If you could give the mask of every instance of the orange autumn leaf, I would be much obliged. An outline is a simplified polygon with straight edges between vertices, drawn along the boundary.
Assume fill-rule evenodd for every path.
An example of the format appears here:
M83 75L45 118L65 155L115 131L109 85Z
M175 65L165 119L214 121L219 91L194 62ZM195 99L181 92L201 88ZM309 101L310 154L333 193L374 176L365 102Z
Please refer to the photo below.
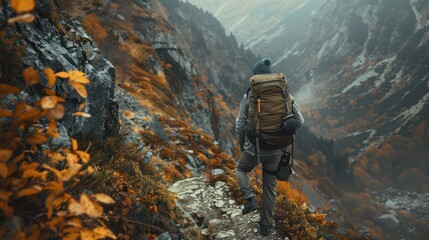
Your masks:
M6 109L0 109L0 118L10 117L13 116L13 113L10 111Z
M89 216L95 218L99 217L102 215L103 211L102 207L97 203L95 201L91 200L89 196L84 193L83 193L80 198L80 204L84 210L85 213Z
M109 196L105 194L94 194L90 196L94 197L97 201L107 204L112 204L116 202Z
M76 199L71 198L69 201L69 204L68 209L72 215L76 216L80 215L86 212L84 210L80 203L75 200Z
M24 81L25 79L25 84L26 86L30 86L39 82L40 78L39 72L32 67L28 67L23 71Z
M68 72L70 80L74 80L80 77L82 77L86 74L82 72L77 70L69 70Z
M39 167L40 164L36 162L29 163L25 162L24 161L21 165L21 171L26 171L24 170L32 169L34 170Z
M88 229L82 229L80 232L80 238L83 239L92 240L96 240L97 238L97 237L93 232Z
M63 240L77 240L80 236L80 234L78 233L71 233L63 237Z
M69 78L69 74L66 72L59 72L54 75L61 78Z
M64 222L64 218L62 217L55 217L53 218L49 221L47 225L50 230L54 231L56 230L58 225L62 225Z
M48 86L50 87L54 86L56 81L56 77L54 71L50 68L46 68L44 69L44 73L47 77L48 81Z
M5 162L9 160L13 153L10 149L0 149L0 162Z
M70 169L65 169L61 171L62 176L62 180L66 182L68 181L76 175L78 171Z
M41 180L45 180L48 173L47 171L40 172L34 169L28 169L23 172L22 178L40 178Z
M62 119L64 115L64 106L62 104L58 104L54 107L56 108L49 109L48 116L51 118L58 120Z
M22 190L18 192L16 198L18 198L22 197L36 194L42 191L44 189L41 186L37 185L34 186L29 188L27 188Z
M44 143L49 139L43 134L39 133L35 133L28 137L27 136L26 142L33 145L39 145Z
M104 227L98 227L94 229L93 230L93 234L94 232L97 236L98 234L97 238L103 238L108 237L114 239L116 239L116 236L108 229Z
M24 171L22 175L22 178L26 179L27 178L36 178L42 176L42 173L34 169L28 169Z
M55 168L49 166L49 165L45 163L41 165L43 166L42 167L45 169L52 171L55 175L57 179L57 182L58 180L61 184L62 180L62 176L60 171Z
M94 173L95 169L91 166L88 166L86 170L87 173L90 174Z
M52 164L56 164L65 159L65 157L60 153L58 152L54 152L48 155L50 157L51 161Z
M87 96L87 91L84 85L80 83L74 82L72 82L71 85L81 97L86 98L87 98L88 94Z
M13 194L13 192L9 191L0 190L0 200L2 200L6 202L7 202L11 199L10 198Z
M61 179L60 177L58 182L52 181L47 183L44 189L47 190L54 192L59 192L63 190L64 186L61 180Z
M71 139L71 143L72 151L74 151L78 150L78 143L76 139Z
M12 17L7 20L7 22L9 25L17 22L31 23L32 22L35 20L35 15L32 13L24 13L26 14L17 15L19 16Z
M15 12L26 12L34 10L35 6L35 1L33 0L11 0L11 5Z
M56 95L56 92L52 89L48 88L44 88L44 90L43 90L45 94L45 95L54 96Z
M0 175L2 178L6 178L8 175L9 170L8 169L7 165L3 163L0 163Z
M9 206L6 202L0 201L0 210L2 210L3 214L5 214L7 216L11 216L13 212L13 208Z
M41 165L43 166L42 167L45 169L52 171L55 175L56 178L57 176L57 181L61 184L62 184L62 180L63 176L62 176L60 171L59 171L55 168L52 167L45 163Z
M76 70L71 70L69 71L68 71L70 83L74 83L73 82L85 84L90 83L89 79L86 77L84 73Z
M71 115L75 116L86 117L87 118L92 117L89 113L83 112L75 112Z
M64 233L79 233L82 227L69 227L65 229L64 228Z
M80 105L78 109L78 112L82 112L86 105L86 102L84 102L81 104Z
M20 89L16 87L6 84L0 83L0 97L2 97L8 94L18 94L20 91Z
M87 163L89 162L90 158L90 154L86 152L80 151L75 151L75 153L79 156L82 161L82 162Z
M49 122L48 129L46 133L47 135L55 138L59 138L60 136L60 135L57 128L57 122L54 120L50 120Z
M17 102L14 113L14 117L18 123L32 122L37 119L41 117L40 116L41 111L26 104L22 102L18 103Z
M71 219L69 222L65 223L70 226L77 227L82 227L82 224L79 218L75 218Z
M57 104L58 100L57 102L57 97L53 96L46 96L42 98L41 103L41 107L44 109L50 109L54 108Z

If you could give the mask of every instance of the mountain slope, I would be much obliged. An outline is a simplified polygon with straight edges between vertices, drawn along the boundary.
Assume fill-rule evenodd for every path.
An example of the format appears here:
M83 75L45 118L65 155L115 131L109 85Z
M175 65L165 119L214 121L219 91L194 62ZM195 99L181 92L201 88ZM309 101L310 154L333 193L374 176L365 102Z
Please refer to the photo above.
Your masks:
M296 98L307 101L309 110L309 122L316 131L329 137L359 139L363 146L378 142L382 139L397 134L411 134L406 128L423 120L428 120L428 84L429 78L427 61L429 56L428 45L428 33L429 29L427 17L428 5L425 1L403 1L394 2L382 1L375 3L356 1L343 2L339 1L328 1L314 20L304 40L294 47L280 64L286 66L292 77L301 81L295 87L301 90Z
M165 122L171 118L190 123L194 129L200 129L205 133L214 136L220 147L228 153L232 155L235 146L234 141L235 137L232 124L236 116L229 110L238 105L238 100L245 90L244 84L250 74L250 70L255 58L252 54L243 52L233 38L227 37L224 30L216 19L210 17L189 4L185 4L178 1L135 1L116 3L95 4L81 2L81 4L68 6L66 2L61 3L64 7L68 7L69 11L81 16L86 30L91 33L98 44L117 69L118 83L121 87L129 91L143 103L150 113Z
M243 43L244 47L252 49L256 54L269 57L276 63L284 52L293 47L296 42L302 39L303 35L312 15L319 10L325 1L323 0L314 0L298 1L294 0L244 1L230 1L224 0L220 1L210 0L190 0L189 2L212 13L217 18L222 22L226 29L237 37L238 41Z

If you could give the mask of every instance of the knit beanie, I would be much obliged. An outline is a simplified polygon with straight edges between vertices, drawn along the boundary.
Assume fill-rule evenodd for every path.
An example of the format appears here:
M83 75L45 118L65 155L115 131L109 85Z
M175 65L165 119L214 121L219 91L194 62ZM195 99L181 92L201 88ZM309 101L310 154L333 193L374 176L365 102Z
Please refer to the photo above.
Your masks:
M263 58L254 65L253 70L252 70L254 75L260 74L264 74L271 73L271 67L270 69L271 64L271 60L268 58Z

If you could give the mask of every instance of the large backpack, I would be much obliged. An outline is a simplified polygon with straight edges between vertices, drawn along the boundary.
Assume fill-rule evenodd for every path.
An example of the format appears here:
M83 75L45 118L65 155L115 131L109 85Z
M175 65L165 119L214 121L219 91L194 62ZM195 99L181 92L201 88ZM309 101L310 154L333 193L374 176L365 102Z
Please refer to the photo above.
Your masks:
M252 76L249 81L248 101L249 105L247 118L248 124L246 132L249 140L256 145L258 152L260 147L264 149L277 149L289 146L292 142L295 129L294 127L292 131L285 131L284 128L285 121L294 122L292 107L293 101L289 92L287 80L284 74L280 73L281 74L262 74Z

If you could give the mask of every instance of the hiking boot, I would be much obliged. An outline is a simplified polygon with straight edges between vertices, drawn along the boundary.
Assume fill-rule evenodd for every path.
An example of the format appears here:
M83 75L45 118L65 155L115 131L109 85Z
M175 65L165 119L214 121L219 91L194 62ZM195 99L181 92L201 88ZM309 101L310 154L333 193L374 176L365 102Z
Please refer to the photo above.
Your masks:
M256 197L252 197L252 198L247 199L247 203L246 204L242 210L242 214L244 215L251 212L259 209L259 205L255 198Z
M265 225L260 223L260 234L263 236L270 236L268 235L272 234L273 230L272 226L268 225Z

